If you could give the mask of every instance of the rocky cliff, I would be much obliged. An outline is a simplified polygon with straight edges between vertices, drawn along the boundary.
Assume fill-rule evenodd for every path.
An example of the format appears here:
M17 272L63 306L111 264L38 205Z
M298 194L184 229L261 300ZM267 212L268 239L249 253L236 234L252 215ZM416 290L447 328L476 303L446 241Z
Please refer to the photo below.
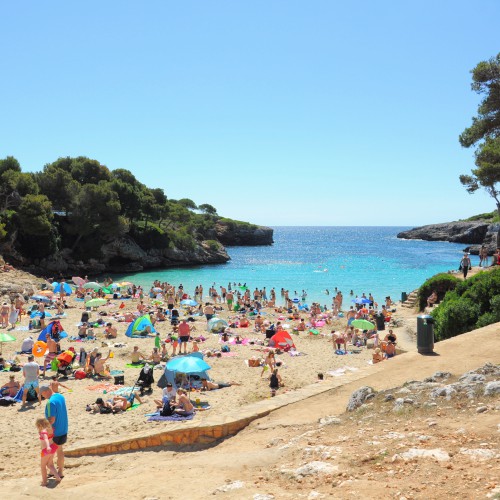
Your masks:
M490 255L494 253L496 249L496 241L497 235L500 229L500 223L492 224L482 221L467 222L467 221L452 222L430 225L414 228L410 230L399 233L396 237L407 239L420 239L428 241L446 241L468 245L464 249L477 256L481 245L485 245Z
M236 225L224 223L217 223L215 227L215 238L224 245L233 246L248 246L273 245L273 229L264 226L242 225Z
M180 250L176 248L169 248L144 250L131 237L123 237L106 244L101 247L102 258L96 259L92 258L87 261L75 260L70 249L64 249L48 258L31 260L25 259L14 261L16 265L34 274L51 275L61 275L68 276L74 274L92 275L110 272L122 273L129 272L138 272L146 269L221 263L227 262L230 258L224 247L216 242L200 242L191 250Z
M182 249L170 246L163 248L154 248L146 249L141 247L140 241L127 235L102 245L98 253L100 257L79 260L69 248L64 248L56 253L47 257L39 259L21 255L11 248L4 245L0 250L4 252L7 259L17 267L38 275L62 276L81 275L92 275L110 272L122 273L137 272L147 269L224 263L231 259L223 245L237 246L242 245L248 246L269 245L273 243L273 229L232 220L221 220L215 224L214 229L207 231L204 242L192 240L192 248Z

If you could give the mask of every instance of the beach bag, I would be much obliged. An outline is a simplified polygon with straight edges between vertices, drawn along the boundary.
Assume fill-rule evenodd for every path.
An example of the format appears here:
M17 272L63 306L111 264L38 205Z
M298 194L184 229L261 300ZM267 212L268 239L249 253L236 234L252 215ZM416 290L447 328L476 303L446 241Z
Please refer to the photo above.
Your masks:
M174 409L171 405L169 400L165 402L161 411L160 412L160 416L170 416L173 414L174 410Z
M81 370L77 370L74 372L74 376L76 380L81 380L86 378L86 374L85 371Z
M223 347L222 345L221 352L230 352L230 350L229 346L225 345Z

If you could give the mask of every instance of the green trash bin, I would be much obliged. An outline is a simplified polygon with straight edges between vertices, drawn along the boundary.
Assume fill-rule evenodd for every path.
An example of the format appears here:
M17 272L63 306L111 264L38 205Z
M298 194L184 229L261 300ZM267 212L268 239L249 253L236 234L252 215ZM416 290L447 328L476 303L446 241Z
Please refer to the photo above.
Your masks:
M433 353L434 343L434 325L435 321L433 317L429 315L421 315L417 317L417 349L420 354L428 354Z
M406 292L402 292L401 295L401 302L406 302L406 301L408 298L408 294Z

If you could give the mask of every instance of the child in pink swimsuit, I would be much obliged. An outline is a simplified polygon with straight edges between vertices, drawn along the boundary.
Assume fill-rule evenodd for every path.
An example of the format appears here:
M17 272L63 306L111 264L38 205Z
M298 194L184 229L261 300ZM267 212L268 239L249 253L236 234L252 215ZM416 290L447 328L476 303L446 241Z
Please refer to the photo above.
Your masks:
M59 445L52 443L53 433L52 426L46 418L39 418L36 422L36 426L39 432L39 438L41 442L41 467L42 481L41 486L47 486L47 467L53 475L56 481L60 483L61 479L54 465L53 460L54 455Z

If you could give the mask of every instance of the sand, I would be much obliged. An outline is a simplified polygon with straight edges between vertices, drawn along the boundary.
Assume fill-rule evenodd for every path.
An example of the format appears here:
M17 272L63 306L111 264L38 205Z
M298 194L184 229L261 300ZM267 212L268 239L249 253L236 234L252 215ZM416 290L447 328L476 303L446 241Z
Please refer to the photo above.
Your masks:
M145 403L137 408L117 415L105 415L93 414L85 411L86 405L94 402L97 397L110 397L103 391L109 388L91 379L62 381L70 390L62 389L67 402L70 425L69 445L74 446L93 439L118 438L149 428L153 431L168 428L169 422L147 422L146 414L155 411L154 399L161 399L161 390L155 385L163 372L163 367L154 370L155 380L153 396L145 396ZM357 354L336 355L330 339L330 330L345 327L347 321L343 318L319 329L319 335L310 335L304 332L292 336L297 349L303 355L291 357L287 352L276 357L284 365L279 369L285 385L280 391L289 391L316 382L318 372L324 373L326 378L333 372L339 380L353 372L369 374L374 368L381 369L381 365L371 366L372 349L348 347L350 351L357 350ZM203 393L195 392L192 396L193 401L198 398L211 406L210 410L197 412L195 419L200 422L212 415L222 415L229 410L270 397L268 372L261 378L262 368L249 368L245 361L253 357L265 357L263 347L255 345L230 345L231 356L219 358L205 358L213 368L208 372L215 382L235 381L242 385ZM44 403L40 406L36 403L28 406L27 411L19 411L20 404L1 409L5 430L0 436L0 449L7 450L0 474L3 478L22 477L28 474L38 474L38 439L34 425L35 419L43 415ZM105 356L111 348L115 355L109 362L110 370L124 370L125 386L132 386L139 376L140 369L126 367L134 345L138 345L142 353L149 355L154 347L154 338L140 339L131 339L124 336L128 323L112 322L118 329L118 339L103 344L103 329L96 329L98 340L86 342L72 342L67 339L62 340L62 348L74 347L77 353L82 345L88 352L96 346ZM416 311L396 305L396 312L392 315L398 326L394 329L398 337L398 346L405 350L415 350L414 332ZM70 299L66 318L60 320L70 337L77 334L77 325L83 311L83 303ZM23 317L22 323L9 333L16 337L17 341L3 345L3 357L11 360L20 348L23 339L30 333L26 330L28 319ZM196 317L194 337L201 334L208 338L206 342L199 344L201 350L220 348L219 336L206 333L206 321L204 317ZM264 335L254 333L252 321L250 328L233 330L243 338L262 340ZM162 339L171 331L170 322L156 323ZM275 321L282 315L270 309L265 309L265 318ZM89 462L87 458L68 460L69 467L76 467ZM8 380L9 372L2 372L0 376L0 385ZM135 310L137 301L127 301L127 310ZM235 315L225 311L217 315L228 320ZM381 363L389 365L394 361L389 360ZM18 356L23 363L27 356ZM22 377L19 373L16 378L22 382ZM100 477L101 472L96 469L95 474ZM115 348L114 344L126 344ZM290 325L296 323L285 319Z

